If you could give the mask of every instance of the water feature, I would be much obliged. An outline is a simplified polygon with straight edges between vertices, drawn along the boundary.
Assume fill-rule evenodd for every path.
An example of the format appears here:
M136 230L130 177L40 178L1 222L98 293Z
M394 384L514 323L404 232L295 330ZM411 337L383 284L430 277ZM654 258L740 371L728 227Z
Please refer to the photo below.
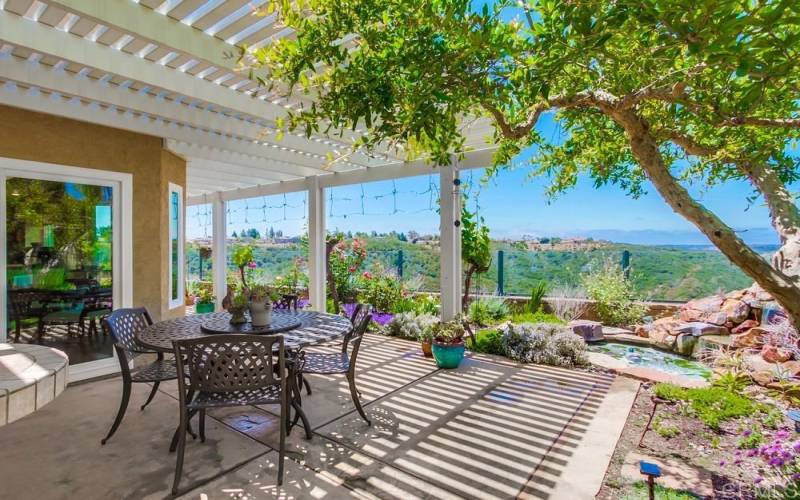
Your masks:
M700 362L672 353L649 347L644 347L616 342L605 342L588 346L589 351L602 353L624 361L631 367L642 367L656 370L693 379L706 380L710 379L712 372L708 367Z

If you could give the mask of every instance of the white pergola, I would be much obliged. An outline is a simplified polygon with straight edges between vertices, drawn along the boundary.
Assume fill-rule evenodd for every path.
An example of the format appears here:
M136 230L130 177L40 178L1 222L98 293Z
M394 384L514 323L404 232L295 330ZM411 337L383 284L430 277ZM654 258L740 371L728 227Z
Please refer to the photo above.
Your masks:
M187 160L187 205L209 203L213 206L213 254L215 296L224 296L225 272L226 202L238 199L301 191L308 191L310 298L317 310L325 308L325 189L330 187L438 173L442 192L440 214L442 315L450 319L460 308L459 170L489 166L494 148L484 141L491 132L490 124L482 119L463 125L467 148L462 157L449 166L437 168L423 160L409 162L389 150L369 155L359 151L331 165L327 157L349 151L358 130L343 137L311 136L287 133L279 139L276 124L288 111L303 105L305 97L287 97L278 91L270 91L235 70L235 58L230 57L238 43L258 48L293 33L272 16L252 16L252 8L265 4L267 0L0 0L0 103L164 138L166 148Z

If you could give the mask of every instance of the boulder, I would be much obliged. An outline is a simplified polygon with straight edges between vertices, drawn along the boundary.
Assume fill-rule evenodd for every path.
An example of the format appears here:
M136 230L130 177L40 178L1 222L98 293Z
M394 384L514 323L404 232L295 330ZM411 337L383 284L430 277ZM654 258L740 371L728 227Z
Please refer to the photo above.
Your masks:
M741 333L731 335L731 347L736 348L756 347L762 344L762 340L765 330L760 327L753 327Z
M729 330L723 326L702 322L687 322L673 324L670 329L673 335L682 334L690 334L695 336L714 335L729 335Z
M751 319L747 319L731 330L731 334L740 334L745 332L752 328L760 326L759 325L758 321Z
M664 328L653 328L649 333L649 338L654 342L656 346L664 349L671 350L675 344L676 340L676 335L672 335L668 329Z
M637 336L646 338L649 337L649 333L652 329L652 325L648 324L644 325L636 325L634 329L634 334Z
M598 341L604 339L602 323L588 320L575 320L568 323L568 325L574 333L580 336L586 341Z
M781 366L782 368L791 374L791 376L796 377L800 376L800 361L794 360L790 360L782 363Z
M746 303L737 299L726 299L722 305L721 312L725 313L727 317L727 321L737 324L746 320L750 313L751 307Z
M676 337L674 349L679 353L686 356L692 356L698 341L698 337L692 334L681 334Z
M721 311L724 301L724 297L717 295L718 296L713 296L696 299L691 300L684 305L682 309L698 310L704 313L712 313Z
M765 361L761 356L760 353L755 353L751 354L747 353L744 356L744 361L745 365L749 372L755 373L758 372L764 372L764 371L772 373L773 367L775 366Z
M790 360L792 356L791 352L785 349L770 345L766 345L762 347L761 356L762 358L769 363L782 363Z
M772 382L774 378L772 371L766 370L764 371L759 371L751 373L751 378L752 376L753 381L762 386L766 386Z
M744 298L747 293L747 289L743 289L739 290L736 290L729 292L725 295L725 299L730 299L741 300Z

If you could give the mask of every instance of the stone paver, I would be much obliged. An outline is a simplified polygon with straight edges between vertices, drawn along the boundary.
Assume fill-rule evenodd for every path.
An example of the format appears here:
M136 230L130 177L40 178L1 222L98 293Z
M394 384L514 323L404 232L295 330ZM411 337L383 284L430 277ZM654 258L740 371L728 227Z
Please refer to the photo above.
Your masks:
M295 428L288 440L285 485L276 486L278 426L274 408L251 407L219 409L209 412L206 443L188 441L183 498L221 499L240 498L409 498L453 499L458 498L591 498L596 494L639 383L615 376L520 364L491 356L471 356L456 370L437 370L432 360L423 358L416 343L368 335L359 362L358 378L366 410L374 424L370 428L355 412L342 377L310 377L314 394L304 397L304 406L312 420L313 438L307 441L302 428ZM117 409L120 386L119 378L71 387L43 410L0 429L0 446L13 458L13 466L0 468L1 497L46 499L167 498L174 468L174 457L166 448L177 420L177 403L169 383L145 412L137 410L149 387L138 386L124 423L106 447L99 444Z

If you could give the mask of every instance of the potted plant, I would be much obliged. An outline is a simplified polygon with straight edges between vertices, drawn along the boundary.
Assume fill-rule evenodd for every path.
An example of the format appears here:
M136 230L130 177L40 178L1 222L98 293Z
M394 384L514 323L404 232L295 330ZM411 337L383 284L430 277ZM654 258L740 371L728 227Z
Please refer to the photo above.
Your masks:
M265 285L261 284L256 284L251 287L249 291L249 308L252 326L269 326L271 319L273 305L273 301L277 299L278 295Z
M437 365L441 368L450 369L457 368L464 356L465 351L465 347L463 338L465 331L462 321L459 318L451 321L437 323L433 328L433 338L432 353Z
M433 332L431 328L425 328L420 331L419 338L421 345L421 349L425 357L432 357Z
M215 298L211 290L204 287L200 287L198 291L195 306L195 311L197 314L201 314L214 312L215 306Z
M227 309L231 316L230 321L231 324L242 324L247 321L245 314L249 306L249 296L243 288L238 288L230 299L230 303Z
M254 255L254 248L250 245L239 245L234 248L232 256L232 261L239 271L239 276L243 287L248 288L245 269L249 267L251 269L255 268Z

